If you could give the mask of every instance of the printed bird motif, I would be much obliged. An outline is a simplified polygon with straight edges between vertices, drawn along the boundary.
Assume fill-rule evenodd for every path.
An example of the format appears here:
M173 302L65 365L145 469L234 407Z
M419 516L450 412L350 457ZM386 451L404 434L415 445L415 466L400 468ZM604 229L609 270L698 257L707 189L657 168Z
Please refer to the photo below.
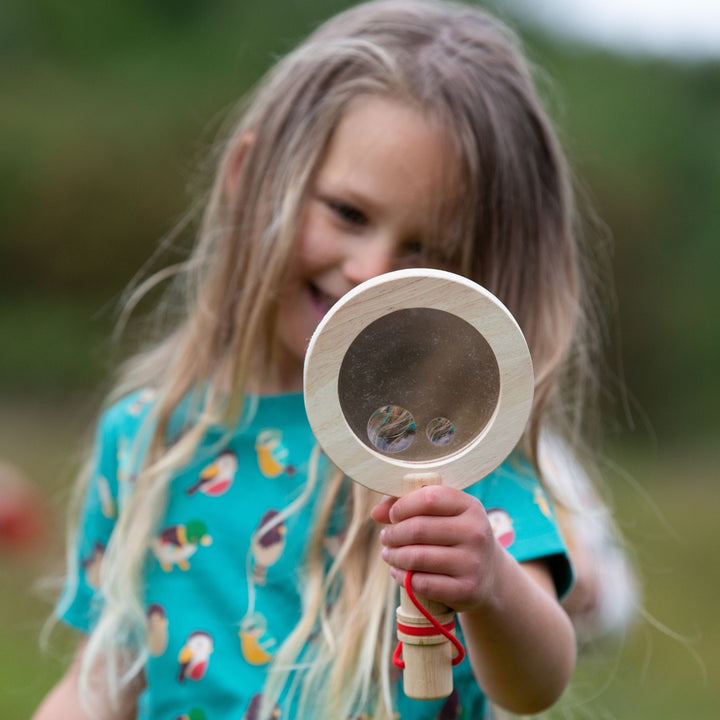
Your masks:
M292 476L295 472L295 468L286 462L288 454L288 451L282 442L282 434L280 430L274 429L268 429L260 432L256 438L255 449L257 453L258 464L261 472L265 477L272 478L276 477L283 473Z
M100 500L101 507L101 511L104 517L111 519L116 516L116 511L115 502L111 492L108 480L103 476L99 476L97 482L98 495Z
M494 508L487 511L488 517L490 521L493 533L502 547L507 548L511 546L515 540L515 531L513 525L513 521L510 515L504 509L498 508Z
M278 561L284 550L286 542L286 527L284 521L271 523L279 514L277 510L270 509L264 514L252 541L251 549L254 561L253 580L260 585L265 585L267 574L267 569Z
M456 688L455 688L445 702L435 720L457 720L461 715L462 709L458 692Z
M261 708L262 694L258 693L252 697L245 714L242 720L260 720L260 712ZM279 707L276 704L268 720L278 720L281 716Z
M253 613L243 618L240 627L239 635L241 643L241 649L244 657L247 662L252 665L264 665L268 663L272 660L273 656L267 649L276 644L275 640L271 638L262 639L266 632L267 623L265 617L259 613Z
M186 493L189 497L197 492L214 497L224 494L232 486L238 466L237 456L233 451L228 449L219 454L216 459L202 470L197 481L191 487L187 489Z
M178 682L183 682L187 679L198 680L202 679L206 673L209 665L210 656L213 651L214 647L212 636L208 633L204 631L195 631L188 636L185 643L180 652L178 657L178 661L180 665L178 677Z
M534 491L534 501L544 516L548 518L552 518L552 513L547 497L541 488L536 487Z
M163 570L169 573L175 564L183 570L190 569L189 558L195 554L199 545L208 546L212 544L212 537L208 534L206 524L198 520L193 520L185 524L178 524L169 526L163 530L159 537L155 538L151 541L151 547Z
M102 543L95 541L90 552L86 557L81 559L81 565L85 573L85 578L88 585L97 590L100 586L100 573L105 551L105 547Z
M150 388L142 389L139 394L128 407L128 412L131 416L138 417L148 404L150 404L155 398L157 394L156 390Z
M135 465L137 461L134 445L127 437L120 437L118 441L116 457L117 457L117 475L119 480L125 482L134 482L136 479L136 470Z
M157 603L151 603L147 610L146 645L151 656L158 657L164 653L167 647L168 639L168 622L165 610L163 606Z
M207 720L207 716L203 710L199 708L192 708L191 710L184 714L176 717L175 720Z

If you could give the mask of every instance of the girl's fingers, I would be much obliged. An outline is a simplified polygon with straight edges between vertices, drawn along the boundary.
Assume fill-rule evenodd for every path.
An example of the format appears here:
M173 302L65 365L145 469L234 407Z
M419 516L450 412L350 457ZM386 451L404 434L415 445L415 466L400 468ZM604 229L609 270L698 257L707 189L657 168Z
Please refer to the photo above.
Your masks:
M430 545L409 545L396 548L383 548L382 557L391 567L404 571L420 572L455 577L467 574L470 569L465 553L454 548L447 548Z
M409 518L421 515L436 516L457 516L466 510L472 502L479 502L467 494L454 488L439 486L428 486L412 492L396 500L389 511L389 516L392 523L397 523Z
M390 511L397 499L396 497L386 496L371 510L371 517L377 522L384 524L388 524L391 522L390 517Z
M387 547L395 547L418 544L450 546L471 542L474 534L474 528L462 518L454 517L420 516L410 518L383 528L380 535L381 543Z
M494 540L491 527L483 506L477 499L453 488L430 486L411 493L401 498L385 498L372 510L372 518L387 525L381 531L380 538L383 545L382 555L397 582L402 583L406 572L413 571L412 586L420 594L442 602L457 609L474 607L479 601L479 592L483 586L482 578L487 574L486 560L492 556Z
M415 594L422 597L429 598L437 602L441 602L457 611L469 610L477 606L478 602L473 585L465 579L448 576L418 572L414 572L411 579L411 586ZM393 578L399 585L404 586L406 572L392 567L390 571Z

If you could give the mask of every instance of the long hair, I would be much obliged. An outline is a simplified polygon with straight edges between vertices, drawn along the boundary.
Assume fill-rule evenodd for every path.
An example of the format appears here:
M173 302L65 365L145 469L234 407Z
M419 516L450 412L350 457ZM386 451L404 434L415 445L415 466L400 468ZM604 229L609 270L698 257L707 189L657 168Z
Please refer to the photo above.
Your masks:
M109 545L101 584L107 603L86 652L86 668L130 638L141 637L140 581L148 543L164 511L169 477L193 455L209 424L237 422L249 389L262 382L262 369L272 366L277 310L290 265L304 204L330 138L350 103L364 96L379 96L410 104L443 130L461 178L453 198L443 199L454 209L426 251L447 267L480 283L500 298L517 319L528 341L536 376L535 400L524 446L533 459L541 426L551 423L561 429L578 427L591 374L593 308L575 232L575 212L570 174L516 38L503 24L476 8L421 0L381 0L353 7L329 20L269 72L243 105L240 117L225 145L193 250L188 261L148 282L139 292L174 273L170 330L127 363L112 397L146 386L157 391L142 467ZM377 718L392 715L388 663L394 589L380 556L379 531L367 517L375 499L369 491L353 488L348 531L332 569L324 572L320 542L341 480L327 478L325 503L308 553L303 618L277 654L268 679L268 703L278 696L318 622L323 629L311 662L297 673L300 702L313 704L316 717L339 718L371 706ZM170 447L165 440L171 414L183 397L202 387L202 409L195 425ZM144 661L140 652L126 674L130 677ZM329 615L325 600L340 585Z

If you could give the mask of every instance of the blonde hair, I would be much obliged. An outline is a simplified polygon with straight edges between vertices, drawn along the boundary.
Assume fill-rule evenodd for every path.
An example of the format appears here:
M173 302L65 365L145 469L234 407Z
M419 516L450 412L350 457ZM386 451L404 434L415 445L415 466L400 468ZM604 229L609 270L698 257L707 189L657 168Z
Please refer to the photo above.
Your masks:
M250 379L258 380L258 368L272 367L276 315L306 197L329 140L349 104L360 96L379 95L407 102L443 129L461 172L460 196L452 198L454 212L427 248L429 263L440 245L444 265L475 280L497 295L516 317L528 340L536 375L536 396L524 445L534 459L540 427L550 422L561 429L578 428L590 374L592 309L575 232L575 211L569 171L515 36L502 24L476 8L421 0L382 0L357 6L332 18L274 67L243 105L243 111L225 148L189 261L149 279L129 300L128 309L156 283L175 275L174 291L164 308L175 317L171 331L129 361L112 397L148 386L157 391L142 447L148 446L133 494L127 498L108 549L102 580L105 607L86 652L86 668L124 643L132 647L142 635L144 616L139 597L145 552L164 510L169 477L191 458L210 423L236 423L244 405ZM379 552L378 529L368 517L375 498L365 489L353 487L347 534L333 567L325 574L319 549L332 505L337 500L341 477L327 478L325 501L309 551L303 618L278 653L268 679L268 703L278 696L317 622L323 627L312 664L300 671L300 699L325 717L340 718L371 707L377 718L391 715L388 654L395 592ZM169 418L181 399L199 388L196 423L171 447L166 441ZM327 615L324 602L342 578L339 594ZM145 660L139 650L125 676L133 676Z

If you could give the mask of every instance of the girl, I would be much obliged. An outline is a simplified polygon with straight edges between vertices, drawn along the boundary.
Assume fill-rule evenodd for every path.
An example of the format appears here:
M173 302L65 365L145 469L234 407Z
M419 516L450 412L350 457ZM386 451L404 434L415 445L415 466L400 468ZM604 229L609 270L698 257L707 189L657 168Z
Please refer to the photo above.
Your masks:
M129 363L100 421L95 448L81 491L85 499L59 616L83 634L74 664L35 715L38 720L63 717L215 718L485 717L489 700L513 712L531 714L556 702L575 667L573 626L558 601L572 580L568 557L537 470L540 431L560 436L577 425L592 347L586 286L574 231L574 210L566 166L513 35L476 8L412 0L389 0L358 5L329 21L271 71L253 95L227 143L193 252L166 304L171 327ZM305 346L323 314L348 290L379 273L410 266L436 266L464 274L491 290L509 307L527 336L536 375L535 401L521 449L492 475L464 492L442 487L424 488L398 500L377 497L334 472L315 446L304 413L301 386ZM455 670L455 692L446 701L422 702L404 698L391 663L397 583L411 570L414 591L456 609L468 657Z

